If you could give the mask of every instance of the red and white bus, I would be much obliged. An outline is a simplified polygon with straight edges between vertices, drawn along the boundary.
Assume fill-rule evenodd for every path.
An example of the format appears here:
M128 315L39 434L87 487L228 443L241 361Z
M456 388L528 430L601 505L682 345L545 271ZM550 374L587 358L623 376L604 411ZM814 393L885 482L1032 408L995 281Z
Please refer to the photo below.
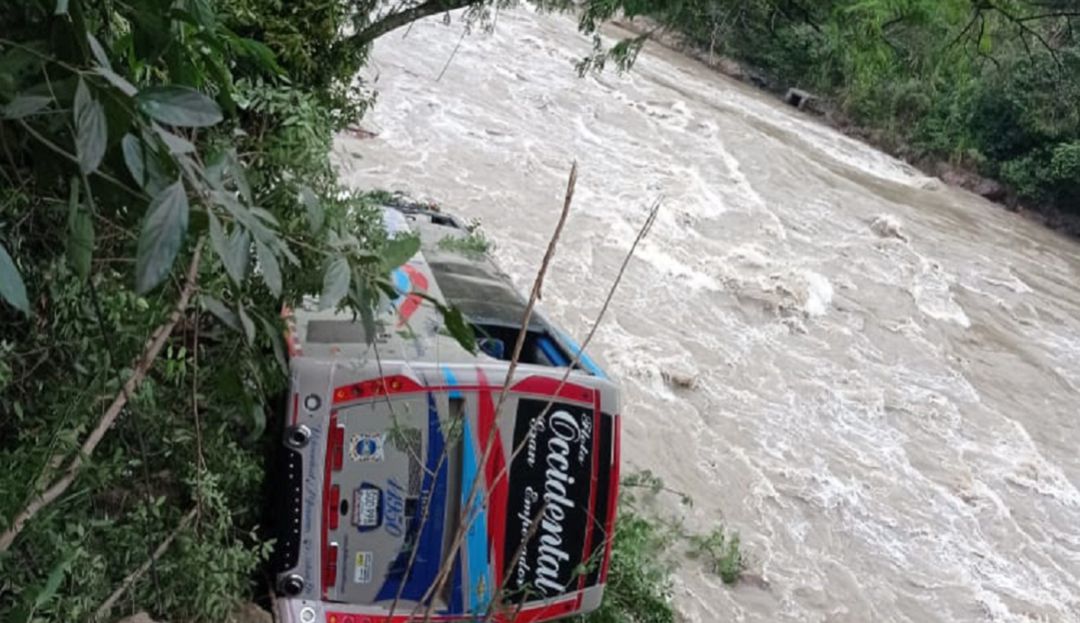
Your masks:
M616 512L619 466L619 394L616 386L567 336L538 313L530 319L517 369L508 380L510 354L520 331L526 302L489 260L440 241L468 235L456 219L421 207L399 206L383 211L391 235L412 232L421 237L421 251L391 276L399 295L377 314L377 335L368 337L360 320L313 306L293 312L289 339L291 379L275 514L278 527L275 561L278 618L286 622L369 623L408 620L538 622L583 613L599 607L607 574ZM441 318L426 297L457 306L478 335L479 353L471 354L442 330Z

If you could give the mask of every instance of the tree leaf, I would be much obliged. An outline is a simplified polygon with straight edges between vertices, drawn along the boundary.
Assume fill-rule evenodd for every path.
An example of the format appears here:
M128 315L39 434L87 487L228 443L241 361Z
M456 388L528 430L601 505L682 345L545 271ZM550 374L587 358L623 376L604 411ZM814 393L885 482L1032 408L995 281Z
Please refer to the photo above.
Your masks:
M177 180L154 197L149 206L139 239L136 262L136 291L141 294L150 291L159 284L168 274L180 249L182 241L188 227L189 213L189 204L182 181Z
M277 259L269 248L261 241L256 239L255 243L256 249L256 253L263 280L271 292L276 297L280 297L282 290L282 279L279 265Z
M86 174L93 172L98 168L106 150L107 140L107 127L104 109L100 103L93 98L84 80L80 77L74 100L74 112L76 135L76 148L80 170Z
M39 609L47 603L56 595L72 561L73 555L69 554L54 567L47 578L45 583L40 591L36 596L34 601L35 609Z
M358 305L365 337L365 342L369 345L375 341L378 329L376 323L374 313L374 309L378 301L378 297L373 295L373 289L367 281L360 277L359 273L353 277L356 285L356 297L358 301Z
M382 252L382 259L386 269L391 270L402 265L412 258L420 250L420 242L419 237L412 235L404 235L388 240L385 245Z
M138 90L131 82L111 69L106 67L96 67L95 72L106 80L113 86L129 97L133 97L137 94Z
M146 184L146 170L144 154L144 147L140 140L132 134L128 133L122 138L121 143L124 160L127 167L134 180L140 187L145 188Z
M0 297L8 303L25 314L29 316L29 304L24 283L15 264L2 243L0 243Z
M90 275L92 253L94 245L94 231L91 213L88 206L80 204L80 183L78 177L73 177L70 183L67 254L69 262L79 277L84 280Z
M240 322L236 314L217 298L204 294L199 297L203 307L229 328L238 332L243 331Z
M251 417L252 430L246 438L246 443L253 443L265 432L266 426L266 417L265 410L262 404L257 403L252 406Z
M444 319L447 329L451 335L460 345L470 353L475 354L477 349L475 334L471 325L465 321L461 311L456 307L452 306L444 311Z
M226 154L226 161L230 172L243 199L249 204L252 202L252 194L250 185L246 176L246 172L234 149L230 149Z
M24 95L17 96L3 108L2 116L7 119L19 119L36 113L46 107L53 99L48 96Z
M230 277L237 285L241 285L246 277L250 256L251 238L249 232L238 225L234 225L234 230L229 240L227 253L223 258L226 270Z
M317 233L322 229L325 219L325 214L321 204L318 198L309 186L301 186L299 196L301 201L307 210L307 216L312 234Z
M186 154L195 152L195 145L183 137L168 131L154 123L154 131L162 140L171 154L176 155Z
M101 44L92 33L88 31L86 34L88 43L92 54L94 58L100 66L100 67L111 71L111 65L106 52Z
M264 330L271 342L276 360L283 375L288 376L289 371L284 340L284 334L282 330L264 317L259 316L259 320L263 326Z
M327 267L323 277L323 287L319 302L319 306L322 310L335 308L346 295L350 285L350 268L347 259L340 256L333 259Z
M242 303L238 302L237 305L237 312L244 331L245 336L249 345L253 345L255 338L255 327L254 323L248 315Z
M142 110L155 120L171 125L185 127L206 127L214 125L222 120L223 116L217 104L207 96L191 88L173 85L146 88L139 92L136 98Z

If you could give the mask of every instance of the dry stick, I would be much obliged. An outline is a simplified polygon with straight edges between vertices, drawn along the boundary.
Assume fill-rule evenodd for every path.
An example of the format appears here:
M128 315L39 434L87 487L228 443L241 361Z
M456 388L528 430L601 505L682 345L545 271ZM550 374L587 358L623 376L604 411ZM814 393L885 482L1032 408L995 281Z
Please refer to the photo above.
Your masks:
M493 594L492 598L488 604L484 621L490 621L495 615L496 600L501 603L503 594L511 576L512 570L516 568L521 558L524 554L528 544L532 539L540 526L541 520L549 503L545 500L531 520L525 538L522 539L507 566L506 573L501 581L498 592Z
M49 488L30 502L12 521L9 528L0 535L0 552L7 551L17 536L21 533L27 522L46 506L54 501L66 491L75 479L84 463L92 454L127 403L129 398L139 387L186 309L195 290L198 270L204 239L199 239L187 271L186 281L179 298L168 320L155 331L140 358L135 364L131 375L81 447L78 454L71 459L63 475Z
M177 526L158 546L147 560L134 571L124 578L117 588L96 611L92 620L99 621L103 619L115 604L130 588L134 583L140 579L165 552L179 534L183 531L196 515L197 509L192 509L183 517Z
M461 36L436 79L436 82L440 82L443 76L449 67L453 59L456 55L464 38L468 32L468 28L463 28Z
M549 243L533 285L523 316L521 326L500 395L494 410L494 418L497 422L508 392L510 382L516 369L524 343L528 327L535 304L540 295L542 284L567 218L572 201L577 179L577 164L575 160L570 172L562 210L560 217ZM426 593L417 608L427 599L428 602L424 618L425 623L429 622L434 606L434 596L442 590L452 568L452 562L473 519L466 516L475 503L483 471L478 469L470 488L470 495L462 509L458 527L448 555L442 566L436 580ZM498 426L492 426L478 464L485 465L493 449Z
M399 585L386 620L388 623L393 620L393 615L400 601L404 588L406 582L411 574L419 549L419 547L414 543L405 572ZM429 518L429 514L431 502L434 496L429 492L426 497L419 526L417 530L417 540L422 532ZM436 480L440 471L448 458L448 450L444 445L444 450L441 455L432 479L432 489L434 489Z
M571 372L578 363L599 326L620 283L630 260L633 256L639 243L647 234L655 220L660 206L660 201L656 200L651 208L648 216L623 260L615 279L609 289L604 302L591 329L564 373L562 379L553 394L557 396L567 381ZM512 452L504 466L494 478L495 483L504 477L519 453L526 447L528 438L524 438ZM553 397L547 403L537 419L542 421L554 403ZM489 611L485 620L489 621L493 614ZM503 578L504 585L508 578Z
M197 485L198 493L196 497L196 511L197 519L201 520L201 513L203 492L203 476L206 469L206 463L203 451L201 421L198 404L198 389L199 359L198 352L200 344L200 314L196 307L194 322L194 334L192 351L193 359L192 390L192 407L195 430L195 437L197 456ZM196 525L197 531L199 522L197 520Z

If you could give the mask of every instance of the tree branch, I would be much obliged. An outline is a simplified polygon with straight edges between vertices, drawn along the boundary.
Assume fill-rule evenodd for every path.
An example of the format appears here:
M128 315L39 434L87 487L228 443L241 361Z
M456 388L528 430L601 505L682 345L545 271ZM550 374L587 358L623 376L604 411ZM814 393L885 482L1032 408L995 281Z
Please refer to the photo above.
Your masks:
M192 509L183 517L177 526L158 546L147 560L134 571L124 578L117 588L96 611L92 620L99 621L104 618L115 604L130 588L136 581L140 579L165 552L178 535L187 527L195 516L197 509Z
M75 456L71 459L60 478L41 494L33 498L27 506L15 516L10 525L0 536L0 552L6 552L31 518L64 493L74 481L83 466L126 405L130 396L138 389L187 308L191 297L195 291L198 271L204 240L200 239L197 244L187 271L186 281L175 306L167 321L154 332L142 355L134 365L132 373Z
M402 11L390 14L369 25L359 32L345 39L341 44L347 47L359 48L368 44L381 36L399 28L428 16L461 8L482 2L484 0L430 0L411 7Z

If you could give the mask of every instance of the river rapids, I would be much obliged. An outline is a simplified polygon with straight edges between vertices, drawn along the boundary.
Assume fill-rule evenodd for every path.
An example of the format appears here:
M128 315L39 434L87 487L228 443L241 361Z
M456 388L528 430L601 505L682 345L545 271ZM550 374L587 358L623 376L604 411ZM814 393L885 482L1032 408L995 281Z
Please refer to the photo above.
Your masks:
M573 207L543 292L547 315L581 339L587 334L628 248L654 200L663 201L656 223L636 253L589 350L624 387L623 472L647 468L696 501L690 509L661 496L659 511L681 516L691 530L706 531L720 523L740 533L749 563L747 579L731 588L695 561L679 565L673 598L680 615L687 621L1080 621L1080 257L1076 243L920 172L670 50L647 45L631 72L578 77L573 66L591 47L569 18L503 10L491 31L462 35L460 22L424 21L380 38L365 75L379 91L378 103L361 123L375 137L338 136L333 150L343 181L358 188L389 188L436 201L461 217L480 220L500 266L527 292L558 216L571 162L581 167Z

